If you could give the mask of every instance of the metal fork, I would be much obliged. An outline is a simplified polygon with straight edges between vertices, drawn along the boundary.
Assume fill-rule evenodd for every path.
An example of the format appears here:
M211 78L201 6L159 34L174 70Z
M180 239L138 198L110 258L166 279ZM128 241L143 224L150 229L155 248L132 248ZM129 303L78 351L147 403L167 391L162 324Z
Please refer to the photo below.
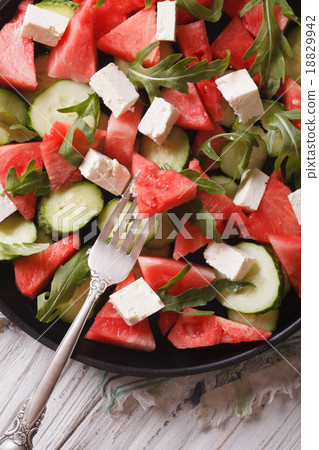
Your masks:
M33 448L32 441L40 426L45 412L47 402L62 372L72 353L91 310L96 301L107 287L124 280L131 271L144 244L149 231L155 224L155 216L148 219L140 232L142 218L135 218L122 244L119 240L125 231L128 221L134 213L137 206L136 198L132 203L129 208L124 214L125 219L118 220L129 200L131 189L137 179L138 173L130 184L96 241L89 254L88 262L91 273L91 280L89 293L86 300L55 353L41 381L31 396L24 403L10 428L0 438L0 450L15 450L20 449L29 450ZM108 244L105 243L116 225L117 227L114 235ZM134 230L139 230L137 240Z

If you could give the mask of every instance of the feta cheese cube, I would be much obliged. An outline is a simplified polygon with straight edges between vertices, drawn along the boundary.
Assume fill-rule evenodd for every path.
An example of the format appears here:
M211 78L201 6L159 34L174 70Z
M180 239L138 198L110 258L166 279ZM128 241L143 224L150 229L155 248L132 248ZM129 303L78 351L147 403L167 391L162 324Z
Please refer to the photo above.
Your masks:
M240 250L224 243L219 243L211 242L204 252L204 256L208 264L215 269L224 275L224 276L232 281L239 281L243 279L249 271L255 261L255 259L249 256Z
M291 204L297 218L299 225L301 225L301 189L299 189L295 191L288 195L288 198Z
M35 41L51 47L55 47L64 33L69 23L69 19L61 14L29 4L25 16L21 31L21 35L26 38L32 39Z
M233 201L237 206L239 206L247 211L253 211L257 210L266 188L269 177L259 169L255 168L256 169L247 170L242 174L241 181Z
M119 163L116 159L112 159L92 149L90 149L79 168L80 171L83 176L92 182L115 195L121 195L131 176L127 168Z
M161 146L169 134L172 128L179 116L179 111L172 105L161 98L155 97L151 105L143 117L137 129L143 134L147 136L154 141Z
M7 195L2 185L0 183L0 222L1 222L12 214L17 210L16 206L14 204Z
M176 41L176 14L177 16L176 2L167 0L162 2L157 3L157 24L156 39L159 41Z
M133 106L139 98L139 95L134 86L126 76L114 63L110 63L92 76L89 84L93 89L102 99L105 104L113 113L116 118L122 114L132 109Z
M263 105L259 93L258 88L246 69L242 69L228 74L221 77L216 80L216 84L223 96L229 103L239 117L239 121L245 123L252 118L261 116L264 112Z
M114 293L110 297L110 301L119 313L125 322L130 326L132 326L160 310L165 306L158 295L155 293L142 277L124 288Z

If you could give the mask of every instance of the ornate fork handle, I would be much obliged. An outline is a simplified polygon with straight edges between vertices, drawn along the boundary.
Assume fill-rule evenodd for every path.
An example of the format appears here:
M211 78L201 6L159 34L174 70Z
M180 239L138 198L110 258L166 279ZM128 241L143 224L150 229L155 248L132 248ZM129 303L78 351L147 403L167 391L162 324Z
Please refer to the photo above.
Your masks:
M62 372L72 353L86 321L95 302L108 286L115 283L110 280L107 280L105 276L101 276L95 272L91 270L92 277L88 296L80 311L67 332L55 353L42 379L33 394L24 403L10 428L0 438L0 450L31 450L33 447L32 440L38 430L44 416L46 404Z

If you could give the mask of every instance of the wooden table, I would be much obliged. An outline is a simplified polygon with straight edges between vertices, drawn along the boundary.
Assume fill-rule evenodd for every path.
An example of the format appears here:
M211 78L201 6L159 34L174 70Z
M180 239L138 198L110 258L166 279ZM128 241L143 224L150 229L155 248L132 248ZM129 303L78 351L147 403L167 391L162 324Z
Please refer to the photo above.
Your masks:
M34 450L54 450L58 449L69 450L141 450L145 449L160 450L198 450L202 449L245 450L267 449L296 450L300 448L300 395L291 398L286 395L278 395L272 404L265 404L255 415L245 418L233 417L220 427L202 430L195 426L193 421L184 409L183 405L173 409L169 404L164 407L154 407L144 411L133 399L128 401L122 414L116 418L111 418L103 412L103 398L98 384L103 372L71 360L48 404L48 409L39 432L34 441ZM38 382L46 367L52 352L19 330L7 330L0 334L0 368L1 380L0 403L0 431L4 428L7 422L12 418L24 399L28 397Z

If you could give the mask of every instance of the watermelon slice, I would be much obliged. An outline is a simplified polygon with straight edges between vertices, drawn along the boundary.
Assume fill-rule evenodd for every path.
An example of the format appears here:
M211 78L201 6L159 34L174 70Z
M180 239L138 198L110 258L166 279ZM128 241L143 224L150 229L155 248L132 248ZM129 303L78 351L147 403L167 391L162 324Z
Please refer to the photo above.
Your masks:
M112 113L108 123L105 145L105 154L111 158L116 160L130 169L132 161L132 157L138 129L138 126L142 116L143 108L142 104L136 104L133 111L128 111L117 118Z
M184 314L180 316L168 336L168 338L176 348L181 349L204 347L225 343L234 343L255 341L268 340L273 333L239 323L214 315L204 316L192 316ZM183 312L187 313L197 311L192 308L186 308Z
M263 9L262 2L253 8L244 15L241 19L242 23L249 33L251 33L256 38L258 34L262 24L263 16ZM282 9L279 5L275 5L274 10L275 15L280 28L284 33L289 24L290 19L282 14ZM246 1L247 4L249 0Z
M53 276L57 269L69 259L76 251L80 245L80 240L79 235L75 234L67 237L51 245L46 249L39 253L18 259L15 263L15 279L17 287L23 295L32 299L43 289Z
M17 12L13 19L2 28L0 32L0 84L6 86L26 90L35 90L37 86L35 65L34 62L34 43L29 39L20 36L26 10L28 5L32 1L24 0L19 4Z
M230 56L230 66L238 70L241 69L250 69L255 59L255 55L247 59L243 59L244 54L253 43L253 38L245 28L242 23L239 17L235 16L232 20L223 30L215 40L211 46L214 59L222 59L226 57L226 50L229 49L231 53Z
M196 251L210 242L208 238L204 235L198 227L190 224L189 222L186 222L184 226L184 234L182 231L178 232L175 242L173 257L176 261L177 260L188 254ZM190 234L191 238L190 239L186 233Z
M225 133L224 129L216 122L213 122L214 129L209 131L201 130L197 131L194 139L192 144L192 148L193 156L195 157L198 151L202 144L212 137L221 134ZM215 152L219 155L222 149L227 142L227 140L223 138L219 138L214 140L211 146L213 146ZM208 171L216 169L220 167L220 162L213 160L209 158L205 161L204 169Z
M132 160L132 170L134 175L141 169L136 185L139 213L144 214L153 215L159 212L165 212L194 198L197 190L197 184L186 177L170 169L166 171L160 169L157 164L134 152Z
M298 222L289 200L288 196L291 192L290 188L281 181L279 173L273 172L269 180L264 194L257 210L249 214L246 226L250 235L254 240L269 243L269 235L291 235L300 236L301 232L301 228Z
M85 338L96 341L130 348L145 351L153 351L156 346L154 338L147 318L133 326L130 326L126 324L112 304L108 301L97 315L93 324L85 336ZM116 291L120 290L135 281L135 276L131 272L128 277L122 282L117 285Z
M145 0L106 0L106 3L113 9L117 9L121 11L126 14L130 14L131 13L139 10L143 8L145 8ZM150 0L153 1L151 2L156 4L157 0Z
M156 18L155 5L147 10L143 9L135 14L99 39L97 43L98 49L129 62L134 60L138 51L139 50L152 42L156 41ZM143 64L147 67L152 66L160 62L160 50L158 46L146 59Z
M235 0L237 1L231 0L224 0L222 11L225 13L230 17L233 18L234 16L239 15L241 11L245 5L249 0Z
M163 98L177 108L180 113L175 125L186 129L205 130L213 130L213 125L207 113L196 88L195 84L191 83L188 83L188 94L186 95L173 89L167 88L163 88L162 93Z
M280 88L276 95L278 97L284 102L285 108L287 110L301 109L301 87L296 81L289 77L285 77L285 81ZM301 120L293 120L292 123L301 131Z
M4 188L5 187L7 174L10 167L15 167L19 178L25 171L29 162L33 159L36 161L36 168L41 168L43 164L43 160L42 160L39 142L31 142L33 143L12 144L0 146L0 182ZM37 198L31 193L20 196L13 198L8 194L8 196L16 206L18 210L24 218L25 220L29 220L33 218L35 213Z
M51 52L48 59L48 73L49 77L64 79L70 79L77 82L88 83L90 79L98 69L97 53L91 9L92 0L85 0L77 10L71 20L65 32L57 45Z
M179 313L172 311L159 311L158 325L160 329L162 335L165 336L171 329L176 322L180 315Z
M183 24L187 24L195 21L196 20L197 20L194 16L185 11L180 8L178 8L177 21L177 23L181 25ZM197 2L204 6L208 8L211 8L214 2L214 0L197 0Z
M143 277L153 290L156 291L167 283L170 279L178 274L185 266L187 262L177 261L170 258L166 258L147 256L139 256L138 261ZM177 295L193 287L200 287L207 286L215 280L215 274L213 270L205 266L201 266L197 264L193 264L191 270L185 275L183 279L170 289L169 292L172 295Z
M301 297L301 236L273 235L268 235L269 240L275 252L288 276L297 293Z
M128 14L124 12L122 8L115 7L117 5L112 5L110 1L106 1L103 5L97 8L92 8L92 14L94 27L95 39L98 40L104 35L109 32L123 22L128 19Z

